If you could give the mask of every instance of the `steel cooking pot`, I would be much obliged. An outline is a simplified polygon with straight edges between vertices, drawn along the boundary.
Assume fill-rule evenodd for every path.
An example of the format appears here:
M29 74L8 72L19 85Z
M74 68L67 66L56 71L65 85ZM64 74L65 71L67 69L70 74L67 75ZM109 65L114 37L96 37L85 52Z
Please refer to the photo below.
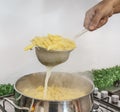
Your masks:
M6 101L13 105L15 108L15 112L90 112L92 108L93 105L92 94L94 87L93 83L90 80L86 79L86 78L74 73L52 72L51 76L48 84L49 86L53 84L59 86L72 88L76 88L82 91L84 91L85 95L81 97L81 96L75 99L71 99L67 100L59 101L49 100L37 99L33 97L28 96L23 93L23 90L26 88L34 88L44 84L45 77L46 73L44 72L40 72L38 73L34 73L26 75L17 80L14 86L15 90L15 95L14 100L12 99L5 98L3 102L3 104L4 106Z

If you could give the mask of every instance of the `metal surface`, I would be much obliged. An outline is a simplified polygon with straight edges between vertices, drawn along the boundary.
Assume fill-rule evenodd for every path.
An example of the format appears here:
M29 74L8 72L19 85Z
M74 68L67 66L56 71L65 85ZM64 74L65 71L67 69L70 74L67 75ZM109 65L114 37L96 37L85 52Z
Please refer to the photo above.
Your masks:
M4 98L9 97L15 95L13 94L15 93L11 94L0 96L0 100Z
M0 106L0 110L3 112L7 112L3 106L1 104Z
M120 112L120 100L118 99L117 102L116 101L115 102L112 102L112 96L108 94L108 96L105 97L103 99L101 95L102 92L101 91L98 91L97 94L93 94L94 104L98 105L99 106L99 109L98 110L101 109L102 110L102 112ZM96 111L99 112L99 111ZM118 98L118 97L117 97ZM101 111L100 112L101 112Z
M67 51L56 51L48 50L44 48L38 47L35 48L36 55L38 59L43 65L50 66L54 66L65 62L65 60L66 62L69 57L70 53L72 50L67 50L69 51L65 50Z
M15 89L16 93L15 94L15 101L17 105L16 107L19 106L19 108L16 108L16 112L91 112L89 111L91 110L93 105L92 94L94 87L93 83L89 80L84 77L81 77L80 75L69 73L56 72L52 73L52 75L49 81L49 86L53 84L64 87L76 88L80 89L80 90L85 92L85 95L76 99L72 99L65 101L52 101L40 99L37 99L24 95L22 91L23 91L24 88L34 88L40 85L43 85L44 83L45 74L44 72L41 72L37 73L29 74L27 75L22 77L17 81L15 85ZM29 111L24 109L26 108L29 108ZM21 108L21 107L24 108L22 111ZM34 111L30 111L33 109L34 107ZM9 101L6 99L5 99L5 100Z
M81 32L74 36L73 40L74 38L74 40L80 37L85 33L89 31L86 29L82 29L84 30L81 30Z

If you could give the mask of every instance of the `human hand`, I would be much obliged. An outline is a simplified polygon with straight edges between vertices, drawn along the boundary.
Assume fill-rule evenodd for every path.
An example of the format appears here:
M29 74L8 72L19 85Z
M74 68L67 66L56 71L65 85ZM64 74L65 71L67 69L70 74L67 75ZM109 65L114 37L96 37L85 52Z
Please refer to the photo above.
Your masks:
M110 16L112 16L113 12L114 4L113 0L105 0L103 1L102 1L92 8L87 11L85 16L84 25L85 28L91 31L95 30L101 27L105 24L106 24Z

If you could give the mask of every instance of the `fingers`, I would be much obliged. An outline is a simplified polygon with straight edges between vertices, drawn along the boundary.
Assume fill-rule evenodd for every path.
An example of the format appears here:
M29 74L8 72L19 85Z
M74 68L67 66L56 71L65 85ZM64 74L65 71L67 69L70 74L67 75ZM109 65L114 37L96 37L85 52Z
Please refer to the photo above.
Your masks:
M102 17L102 14L98 12L97 13L91 16L90 15L86 15L85 22L84 23L84 27L90 31L96 30L97 29L101 27L105 24L107 23L109 17Z
M84 23L84 27L89 30L89 26L91 22L93 17L94 17L95 14L94 11L91 10L87 11L87 12L85 16Z
M100 21L102 16L101 15L100 13L96 13L94 17L92 19L90 23L88 28L89 28L90 31L96 30Z
M84 21L84 27L90 31L96 30L96 29L101 27L102 26L107 23L109 17L112 16L113 12L113 8L110 2L109 4L107 1L103 1L99 3L98 4L89 10L87 11Z
M97 27L98 28L99 28L106 24L108 20L108 17L103 17L105 18L101 19Z
M86 13L86 14L84 22L84 27L89 30L92 31L96 29L98 24L99 24L99 22L102 17L102 13L101 12L94 9L94 8L90 10Z

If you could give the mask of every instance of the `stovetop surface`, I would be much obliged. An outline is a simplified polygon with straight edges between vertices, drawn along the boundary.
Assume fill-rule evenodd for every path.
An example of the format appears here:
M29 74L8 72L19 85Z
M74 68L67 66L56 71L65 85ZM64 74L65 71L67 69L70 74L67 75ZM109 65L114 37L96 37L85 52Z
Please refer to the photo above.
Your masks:
M99 91L98 88L95 88L94 92L93 93L94 105L97 105L94 107L98 109L92 109L97 111L91 111L94 112L120 112L120 92L118 88L116 90L115 88L107 91L108 90Z
M14 107L7 102L6 101L5 108L7 111L8 112L14 112ZM4 104L3 103L3 100L0 100L0 105ZM2 111L0 110L0 112L4 112Z

